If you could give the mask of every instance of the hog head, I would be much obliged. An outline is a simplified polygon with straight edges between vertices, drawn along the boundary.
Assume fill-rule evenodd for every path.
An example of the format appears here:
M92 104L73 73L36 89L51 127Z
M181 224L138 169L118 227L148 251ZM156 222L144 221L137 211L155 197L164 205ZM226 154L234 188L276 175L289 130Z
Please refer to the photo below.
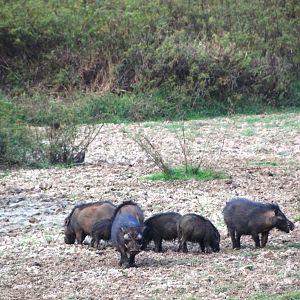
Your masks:
M276 228L287 233L288 233L293 230L294 230L295 226L294 223L289 220L280 209L278 203L273 201L272 203L275 207L275 228Z
M132 254L136 254L140 252L141 251L142 243L142 228L140 227L122 227L121 230L123 235L124 245L125 248L127 253Z
M76 235L73 229L71 228L70 223L70 218L67 217L65 220L64 225L64 231L65 235L64 240L66 244L73 244L75 243Z

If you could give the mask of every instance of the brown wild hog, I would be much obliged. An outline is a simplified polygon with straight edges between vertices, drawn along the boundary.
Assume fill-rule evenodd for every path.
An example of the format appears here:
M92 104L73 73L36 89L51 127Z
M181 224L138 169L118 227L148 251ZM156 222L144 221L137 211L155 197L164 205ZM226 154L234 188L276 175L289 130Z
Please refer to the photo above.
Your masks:
M117 207L115 211L114 218L117 214L126 213L130 214L136 217L141 225L144 221L144 214L142 210L135 202L131 201L125 201Z
M240 239L242 235L251 235L255 243L255 247L265 247L267 242L269 233L271 229L275 228L288 233L289 231L294 229L294 224L289 220L286 217L280 209L278 204L270 203L263 203L255 202L245 198L236 198L226 203L226 204L223 210L224 221L228 229L228 232L231 238L233 248L240 249L241 246ZM261 232L261 242L259 235Z
M142 250L146 249L148 244L153 240L155 245L155 252L162 252L162 240L175 240L177 237L177 222L181 219L182 215L178 213L174 212L167 212L165 213L160 213L153 216L147 219L144 223L145 227L143 233L143 241Z
M65 220L64 227L65 233L65 237L64 239L66 244L74 244L76 239L78 244L82 244L82 243L86 236L91 234L92 227L94 223L102 219L110 219L113 217L116 207L111 202L107 201L98 202L81 204L74 207L69 215Z
M93 247L96 242L96 248L99 249L99 246L100 240L104 240L106 241L110 240L111 233L112 221L111 219L102 219L93 224L91 232L91 236L92 238L90 242L90 246Z
M125 268L131 267L135 267L135 256L141 251L142 241L142 235L143 225L139 222L137 217L133 215L129 214L125 212L116 215L113 221L111 233L111 239L114 247L121 254L119 265Z
M187 245L187 241L199 243L202 252L210 253L211 251L215 252L219 252L220 248L219 243L220 245L220 235L218 231L214 225L207 219L202 216L195 214L186 214L179 220L177 228L178 232L179 246L178 251L188 252Z

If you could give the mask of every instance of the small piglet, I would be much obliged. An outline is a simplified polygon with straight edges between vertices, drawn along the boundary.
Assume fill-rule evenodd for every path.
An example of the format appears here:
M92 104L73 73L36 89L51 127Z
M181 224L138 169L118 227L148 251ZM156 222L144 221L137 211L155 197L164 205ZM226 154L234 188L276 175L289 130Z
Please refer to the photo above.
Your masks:
M145 228L143 232L143 241L142 250L146 249L148 244L153 240L155 245L155 252L162 252L162 240L175 240L177 237L177 222L181 219L182 215L178 213L174 212L168 212L164 213L157 214L149 218L144 222Z
M226 204L223 210L223 214L225 223L232 241L232 247L237 249L241 248L240 239L242 235L251 235L255 243L255 247L265 247L267 242L269 233L271 229L276 228L287 233L295 227L293 223L289 220L287 218L279 208L278 204L272 203L265 203L255 202L245 198L236 198L226 203ZM261 232L261 241L259 236Z
M219 243L220 245L220 235L218 231L214 225L207 219L202 216L195 214L187 214L182 217L178 223L178 227L177 228L178 232L179 246L178 251L188 252L187 245L187 241L199 243L202 252L210 253L211 251L215 252L219 252L220 248Z
M95 242L96 244L96 248L99 249L99 246L100 240L104 240L107 241L110 239L111 235L112 220L110 219L103 219L98 221L92 226L91 235L92 238L90 244L91 247L94 247Z

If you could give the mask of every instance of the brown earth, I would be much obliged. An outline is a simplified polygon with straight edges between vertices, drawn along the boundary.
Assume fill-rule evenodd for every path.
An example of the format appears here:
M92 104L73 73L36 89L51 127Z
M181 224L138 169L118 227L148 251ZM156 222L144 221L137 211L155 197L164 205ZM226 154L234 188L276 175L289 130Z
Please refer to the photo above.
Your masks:
M294 292L300 289L300 221L300 113L211 119L186 122L185 127L192 161L226 172L227 179L208 181L186 181L166 182L145 180L143 176L159 171L129 136L140 129L151 138L164 157L172 164L182 162L182 156L177 135L180 135L179 123L148 123L129 125L105 125L98 137L89 148L85 164L71 168L56 168L40 170L24 169L0 172L0 265L1 269L0 284L0 299L200 299L244 299L251 296L260 297ZM221 233L221 252L212 254L201 254L197 245L188 244L190 252L186 254L175 252L176 243L166 241L163 245L165 252L158 254L151 251L142 252L135 258L139 268L123 269L118 266L119 254L109 246L102 250L91 249L87 246L65 245L63 239L63 221L75 204L88 201L111 200L117 205L126 199L134 199L143 207L146 217L161 211L176 211L182 213L195 212L207 217L214 223ZM273 230L266 248L256 250L250 237L242 237L242 250L232 250L222 216L222 209L226 201L235 196L244 196L260 201L277 201L284 212L296 225L295 230L288 234Z

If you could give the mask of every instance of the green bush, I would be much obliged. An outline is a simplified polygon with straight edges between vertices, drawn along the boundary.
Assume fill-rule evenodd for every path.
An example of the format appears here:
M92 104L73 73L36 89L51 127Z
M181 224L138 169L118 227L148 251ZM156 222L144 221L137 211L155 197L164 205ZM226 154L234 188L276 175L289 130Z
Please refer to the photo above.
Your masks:
M29 120L24 117L24 112L16 107L4 97L0 95L0 164L9 166L14 165L26 165L30 166L43 167L55 164L64 164L69 165L75 163L82 163L85 157L85 153L89 145L99 133L100 129L93 126L86 126L80 129L75 120L76 116L74 111L65 109L59 110L57 105L49 111L49 115L41 109L38 113L37 118L31 121L36 124L40 123L48 125L44 127L30 127L26 124Z
M97 1L82 0L68 1L49 0L9 1L0 0L0 86L6 93L20 96L24 91L31 96L37 92L68 98L70 93L75 91L100 93L111 92L118 94L131 93L126 100L123 96L117 102L126 106L121 109L125 115L137 120L156 117L155 115L167 116L178 110L200 111L217 104L219 110L230 110L240 106L256 106L255 101L274 106L300 105L299 87L300 43L298 31L300 24L300 3L296 1L280 2L276 0L264 1L178 1L109 0ZM115 99L109 96L97 100L93 110L106 116L114 112L116 105ZM166 91L172 98L162 99L156 95ZM158 108L153 107L153 102L157 102ZM98 107L102 103L109 108ZM141 112L145 106L145 117Z
M21 163L26 160L29 154L32 150L32 137L29 128L23 123L18 115L16 108L10 102L0 95L0 164L17 164Z
M146 176L143 178L150 180L174 181L177 180L190 180L205 181L218 179L222 179L226 178L224 173L209 169L202 169L198 168L194 169L190 167L187 171L184 165L183 167L172 168L170 172L168 173L161 172L156 174Z

